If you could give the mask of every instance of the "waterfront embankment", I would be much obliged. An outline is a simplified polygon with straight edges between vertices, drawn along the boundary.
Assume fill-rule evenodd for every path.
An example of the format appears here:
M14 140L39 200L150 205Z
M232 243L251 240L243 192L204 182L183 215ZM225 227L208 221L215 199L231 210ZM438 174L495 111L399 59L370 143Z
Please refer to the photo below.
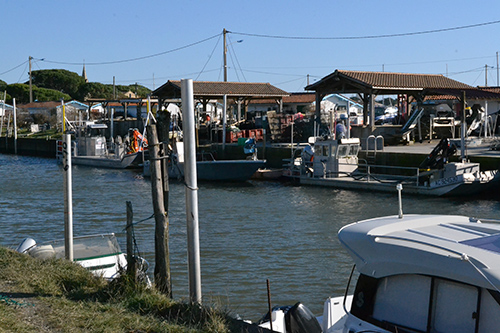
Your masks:
M362 150L359 154L359 159L370 160L371 164L382 165L410 167L418 167L432 151L439 142L439 140L433 140L407 145L385 146L384 149L375 153ZM56 158L56 139L32 138L17 138L17 155ZM466 150L467 159L473 162L481 163L481 170L495 170L500 169L500 151L490 149L491 143L489 141L473 146L469 146ZM258 151L258 158L266 160L266 167L273 168L280 168L284 165L283 160L291 158L293 150L297 148L297 145L292 149L290 144L269 144L265 145L261 142L257 145ZM236 144L213 144L198 147L200 151L213 152L216 159L245 159L246 156L243 151L243 146ZM15 143L14 138L0 137L0 153L9 154L15 154ZM452 161L459 161L460 157L460 150L454 156L449 159Z

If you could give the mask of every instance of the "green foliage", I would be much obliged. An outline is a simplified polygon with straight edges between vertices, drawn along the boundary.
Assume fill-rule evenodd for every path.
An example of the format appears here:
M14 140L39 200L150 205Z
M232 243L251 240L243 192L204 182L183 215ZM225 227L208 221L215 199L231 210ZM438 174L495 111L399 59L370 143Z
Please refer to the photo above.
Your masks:
M71 100L71 96L68 95L56 90L48 89L44 88L40 88L36 86L32 86L33 94L33 101L45 102L48 101L58 101L62 99L67 100L65 101ZM17 103L22 104L29 103L29 85L16 83L14 84L8 85L6 89L8 94L11 95L7 99L7 103L12 103L12 97L15 97Z
M145 98L151 93L151 90L143 86L134 84L132 84L127 86L121 85L116 86L117 96L117 98L125 98L130 97L126 95L129 91L135 94L140 97Z
M4 98L3 97L3 92L6 90L7 84L5 81L1 80L0 81L0 92L2 93L0 99Z
M83 101L87 98L98 98L111 100L114 99L113 86L96 82L92 82L86 83L83 77L76 73L61 69L51 69L47 70L38 70L32 72L32 78L33 100L44 101L58 101L61 99L68 101L73 99ZM6 89L9 96L5 99L10 103L14 97L18 103L29 103L29 86L28 82L24 84L12 84L8 85L3 81L0 80L0 94ZM116 95L116 99L128 98L128 93L132 92L140 98L146 98L151 92L151 90L141 85L135 84L126 86L122 85L115 86ZM2 94L0 98L4 98Z
M88 82L90 83L85 83L80 86L77 95L79 100L85 100L85 98L96 98L113 99L113 87L110 85L105 85L101 83L93 82Z
M52 69L48 70L38 70L32 72L32 84L36 86L59 91L66 94L71 96L71 99L76 99L78 90L81 85L85 83L85 79L76 73L61 69Z

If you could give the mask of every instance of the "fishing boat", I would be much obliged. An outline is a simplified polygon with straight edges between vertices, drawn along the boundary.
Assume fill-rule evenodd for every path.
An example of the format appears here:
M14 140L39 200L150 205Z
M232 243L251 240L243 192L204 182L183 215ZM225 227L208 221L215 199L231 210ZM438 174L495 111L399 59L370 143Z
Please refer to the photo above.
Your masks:
M90 271L95 275L111 280L119 276L121 272L125 271L127 266L127 260L126 255L122 252L114 233L103 234L75 237L73 239L73 253L74 261ZM51 259L49 258L61 259L65 259L65 243L64 239L41 243L39 245L33 238L25 238L15 251L25 253L35 258L44 259ZM138 278L149 283L147 272L149 264L143 257L135 257L138 269Z
M475 332L500 332L498 321L500 314L500 221L484 220L462 216L438 215L400 215L370 219L348 225L339 230L338 238L354 261L356 270L359 274L353 294L349 295L352 272L344 296L328 298L324 304L323 315L312 320L309 311L302 305L275 308L272 312L272 322L266 316L260 326L269 328L272 323L274 331L283 332ZM287 314L291 309L301 309L291 314Z
M200 152L197 156L196 166L197 168L197 179L204 181L211 181L240 182L249 180L255 174L259 168L263 168L266 161L252 158L248 159L232 160L219 160L214 157L212 153L208 152ZM175 149L172 153L169 162L169 177L175 179L179 179L184 177L184 142L175 142ZM150 176L149 161L144 162L144 176Z
M304 185L326 186L347 189L354 189L376 191L393 192L395 184L404 184L406 193L436 196L464 196L478 193L490 189L500 182L500 173L496 170L480 171L480 164L466 161L458 162L449 162L449 157L456 152L456 148L450 144L449 139L443 139L422 163L419 167L407 167L372 165L357 157L360 150L360 142L358 138L333 140L329 139L310 138L309 145L304 148L285 165L284 175L294 181Z
M102 131L108 128L106 124L101 124L89 123L74 128L75 139L72 143L72 164L103 168L123 169L131 167L135 164L142 162L141 154L147 145L147 140L135 129L130 130L131 134L124 142L120 138L115 141L108 142ZM63 142L59 139L56 143L57 147L56 152L56 158L62 161Z

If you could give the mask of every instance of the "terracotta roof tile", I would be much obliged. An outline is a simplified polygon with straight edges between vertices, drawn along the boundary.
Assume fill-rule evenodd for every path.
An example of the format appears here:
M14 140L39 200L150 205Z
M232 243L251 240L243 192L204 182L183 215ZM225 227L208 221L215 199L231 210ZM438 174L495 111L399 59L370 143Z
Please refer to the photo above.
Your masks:
M348 71L342 70L338 70L337 72L342 75L357 81L362 82L371 86L374 88L399 88L408 89L431 88L468 89L474 88L473 87L457 81L448 78L442 75L430 74L417 74L399 73L377 72Z
M242 97L275 97L288 96L287 92L275 87L268 83L249 83L229 82L207 81L193 81L193 93L195 96L216 97L220 97L224 95ZM173 97L180 97L181 81L175 80L170 80L152 93L154 95L160 97L172 98Z
M283 102L284 104L291 103L295 103L306 104L315 102L315 93L305 92L303 93L292 93L288 96L284 96L283 98ZM254 100L250 101L250 104L276 104L276 100L274 99L260 99L258 100Z

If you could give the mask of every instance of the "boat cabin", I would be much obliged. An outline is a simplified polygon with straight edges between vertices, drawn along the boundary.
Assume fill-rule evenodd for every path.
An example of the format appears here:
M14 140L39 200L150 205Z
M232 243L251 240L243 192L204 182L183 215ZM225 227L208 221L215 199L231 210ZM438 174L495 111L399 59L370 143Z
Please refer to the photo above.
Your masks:
M103 156L107 154L106 138L103 131L108 128L106 124L88 124L87 126L81 127L77 127L75 132L76 142L76 147L75 156Z
M361 274L358 280L352 303L351 314L361 320L392 332L493 332L498 330L498 318L500 318L500 294L497 290L488 289L452 280L431 276L412 274L395 275L382 278L375 278Z
M500 271L498 267L498 261L500 254L500 226L495 223L485 223L478 220L460 216L419 215L408 215L403 218L393 217L378 218L359 222L342 228L339 233L339 238L353 258L360 275L352 298L351 315L346 323L346 327L358 327L362 322L365 329L380 328L392 332L498 332L498 318L500 318Z
M314 154L312 166L313 170L313 177L321 177L328 178L345 176L355 171L358 167L358 153L360 149L360 142L359 138L353 138L349 139L330 140L320 141L316 141L314 144Z

